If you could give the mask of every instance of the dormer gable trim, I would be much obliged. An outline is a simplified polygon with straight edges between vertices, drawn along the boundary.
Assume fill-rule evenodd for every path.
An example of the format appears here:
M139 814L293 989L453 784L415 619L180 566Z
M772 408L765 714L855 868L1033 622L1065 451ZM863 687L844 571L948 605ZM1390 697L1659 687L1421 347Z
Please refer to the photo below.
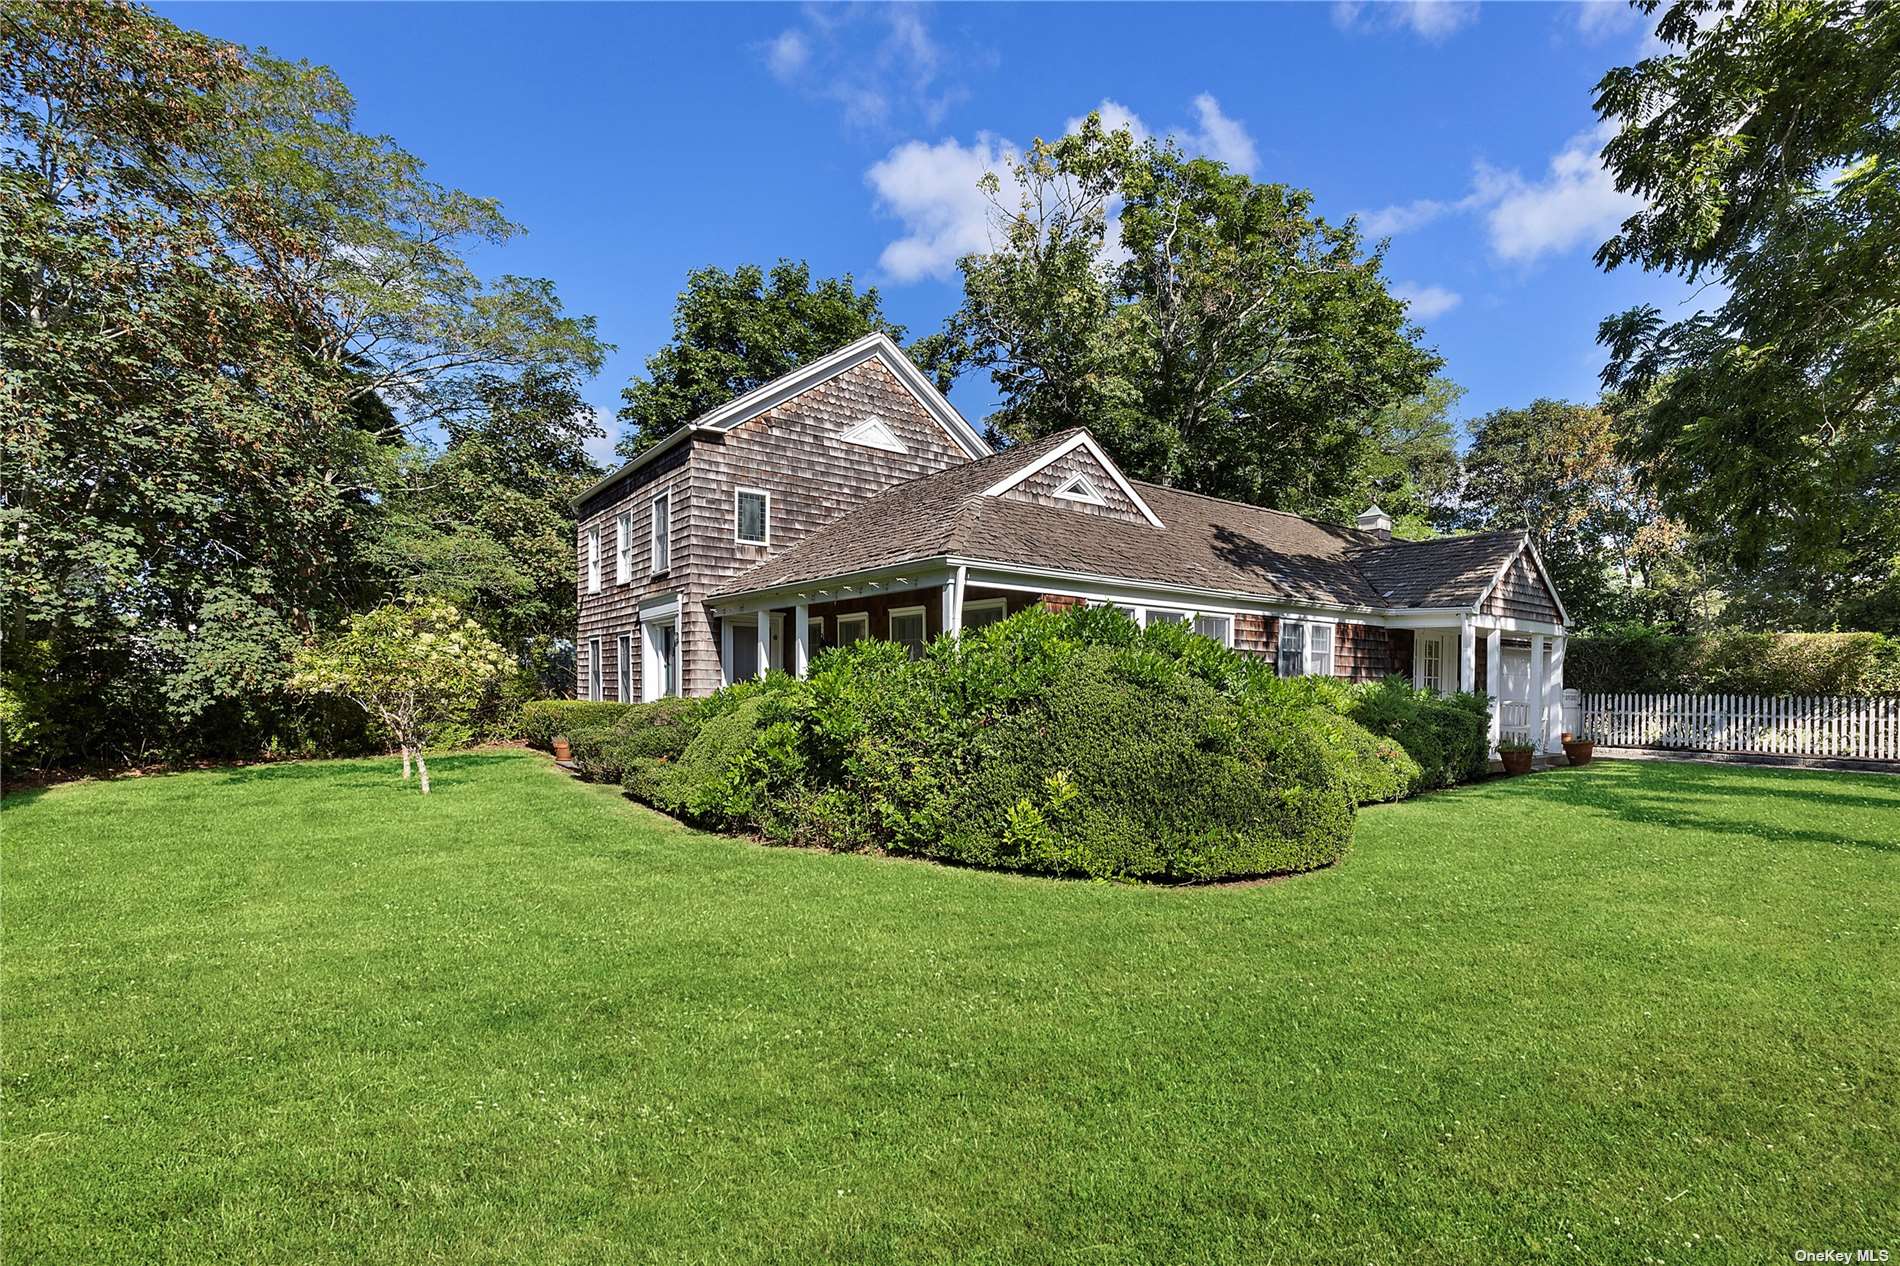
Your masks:
M1107 506L1108 502L1098 488L1084 474L1076 473L1051 493L1054 497L1097 506Z
M1490 581L1472 604L1470 610L1476 612L1482 611L1486 603L1520 557L1528 554L1539 577L1558 612L1561 624L1568 626L1570 621L1560 594L1529 535L1525 533L1521 536L1519 549L1512 552L1493 575Z
M1000 496L1060 459L1079 450L1088 452L1150 524L1157 529L1165 530L1165 526L1088 432L1080 431L1072 438L985 490L982 495L989 497Z
M907 453L909 449L889 424L880 417L868 417L845 431L839 438L845 442L893 453Z

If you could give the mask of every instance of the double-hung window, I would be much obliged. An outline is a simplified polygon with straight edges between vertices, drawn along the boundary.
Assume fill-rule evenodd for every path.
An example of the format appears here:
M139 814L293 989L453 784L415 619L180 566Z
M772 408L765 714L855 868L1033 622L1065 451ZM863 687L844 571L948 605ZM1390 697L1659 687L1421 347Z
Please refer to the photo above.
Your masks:
M603 675L601 657L601 639L595 637L589 641L589 687L588 700L599 701L603 699Z
M1280 625L1279 651L1277 665L1279 676L1286 677L1305 675L1332 676L1334 671L1334 627L1330 623L1283 620Z
M846 646L869 637L869 613L852 613L837 616L837 645Z
M919 658L923 653L926 641L925 609L921 607L891 610L889 618L890 640L904 647L912 658Z
M654 498L651 508L650 537L650 573L657 575L667 572L670 568L670 496L664 493Z
M1194 621L1194 632L1213 639L1224 646L1232 646L1232 617L1224 615L1198 614Z
M632 579L632 516L630 512L618 516L616 523L616 584L628 584Z
M735 490L735 542L743 544L769 546L769 518L770 494L762 490L740 488Z
M622 703L633 702L631 679L632 671L632 635L623 633L618 637L616 673L618 701Z
M1421 687L1442 694L1444 684L1443 639L1436 635L1420 635L1417 640L1419 666L1418 683Z
M589 593L599 593L602 587L601 530L599 525L589 527L586 540L587 556L587 587Z

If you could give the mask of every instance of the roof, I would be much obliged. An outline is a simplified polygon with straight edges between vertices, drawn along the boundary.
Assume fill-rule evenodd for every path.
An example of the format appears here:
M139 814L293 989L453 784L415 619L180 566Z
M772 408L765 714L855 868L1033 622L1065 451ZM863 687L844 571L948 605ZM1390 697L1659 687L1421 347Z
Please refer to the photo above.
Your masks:
M1418 543L1386 541L1369 532L1325 524L1292 514L1139 482L1132 485L1163 526L987 494L1087 432L1077 427L895 486L713 591L714 599L784 588L927 559L945 558L1075 572L1147 583L1247 594L1270 600L1358 608L1473 606L1523 541L1517 533L1490 533Z
M993 450L887 334L872 333L827 355L785 373L685 423L624 464L602 477L572 500L577 507L692 434L726 432L766 412L803 391L875 357L912 392L920 404L970 458L987 455Z

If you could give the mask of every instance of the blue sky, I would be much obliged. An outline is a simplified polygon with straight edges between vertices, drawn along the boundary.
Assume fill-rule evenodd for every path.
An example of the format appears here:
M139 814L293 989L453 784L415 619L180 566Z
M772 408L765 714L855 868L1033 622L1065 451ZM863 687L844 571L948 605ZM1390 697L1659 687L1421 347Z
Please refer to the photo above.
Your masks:
M1096 108L1272 180L1311 188L1329 220L1355 214L1392 241L1387 269L1466 394L1460 419L1543 395L1592 398L1601 358L1593 337L1600 317L1643 300L1677 311L1687 292L1671 279L1597 271L1590 253L1629 208L1600 171L1590 89L1605 70L1640 55L1647 31L1622 4L1598 3L913 6L434 4L160 5L179 24L334 67L357 97L359 128L391 134L441 181L497 198L528 233L482 260L484 267L552 278L570 310L594 314L616 351L587 394L611 421L623 384L668 336L673 298L690 268L794 258L880 286L889 314L918 334L936 329L958 301L953 258L984 240L976 177L1001 154ZM966 378L951 397L975 421L994 404L987 382Z

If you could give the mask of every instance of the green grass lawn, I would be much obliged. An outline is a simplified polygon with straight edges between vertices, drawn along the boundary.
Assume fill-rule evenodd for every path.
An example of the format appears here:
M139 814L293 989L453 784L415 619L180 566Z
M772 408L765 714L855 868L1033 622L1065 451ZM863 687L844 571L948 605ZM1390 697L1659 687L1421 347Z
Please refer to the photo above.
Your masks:
M1343 865L1283 882L1235 888L1162 889L1045 880L766 847L690 832L520 752L443 757L428 800L401 786L392 761L301 764L68 786L10 799L0 819L4 930L3 1261L20 1262L1483 1262L1789 1261L1796 1248L1900 1247L1900 778L1605 762L1366 811Z

